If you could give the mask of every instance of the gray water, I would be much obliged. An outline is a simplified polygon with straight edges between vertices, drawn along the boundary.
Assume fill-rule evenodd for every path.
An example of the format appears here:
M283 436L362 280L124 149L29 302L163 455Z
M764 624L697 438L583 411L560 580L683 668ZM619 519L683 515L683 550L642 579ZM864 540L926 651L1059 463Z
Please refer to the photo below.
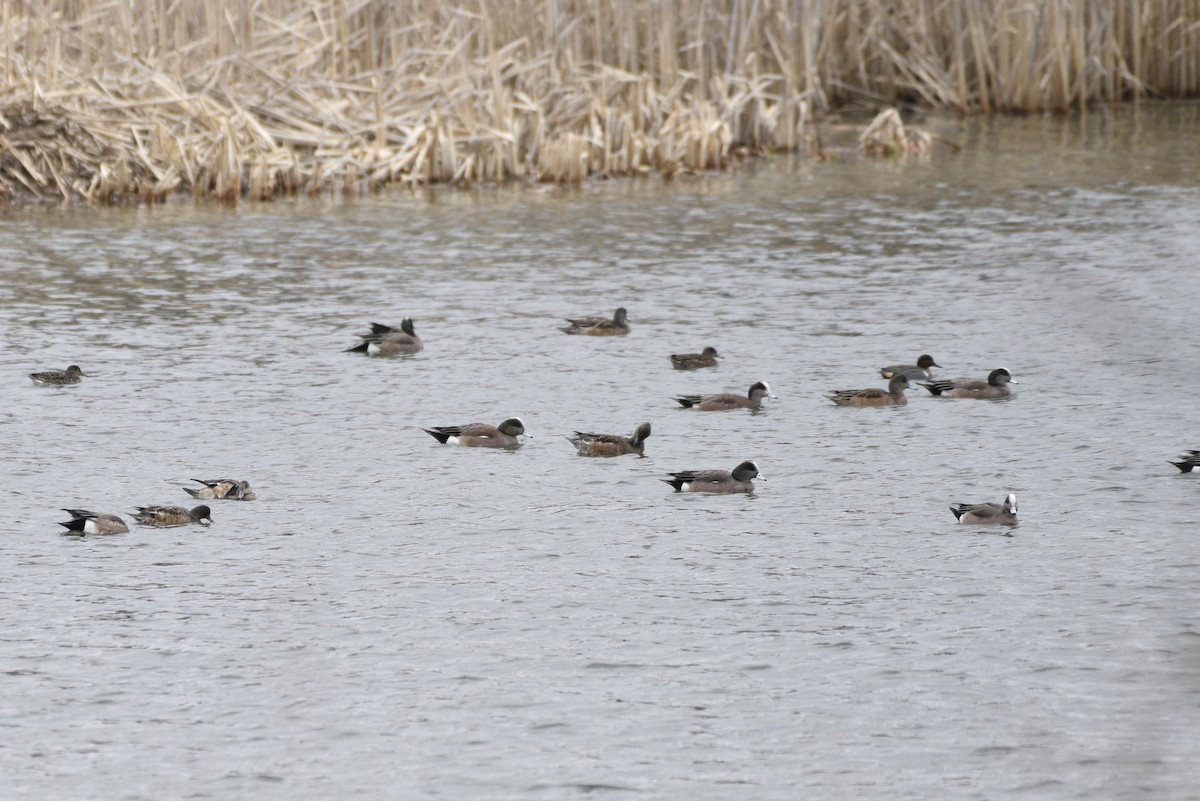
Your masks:
M589 183L575 189L501 187L222 208L178 202L152 208L12 207L0 211L0 433L6 470L0 554L0 786L3 799L1029 799L1200 799L1200 634L1196 627L1200 476L1181 475L1165 460L1200 444L1197 315L1200 304L1200 106L1095 111L1083 119L926 120L933 132L966 145L919 163L766 159L725 175ZM940 400L915 387L905 408L836 409L823 392L883 385L875 369L930 352L948 377L980 377L1003 365L1020 381L1009 401ZM132 526L133 506L191 502L179 486L226 475L251 481L259 501L213 503L213 526L161 529ZM440 446L420 428L522 416L533 438L513 452ZM750 496L677 495L659 479L683 469L729 468L749 457L767 477ZM395 324L411 315L427 349L412 357L378 359L343 352L372 321ZM576 429L628 434L644 419L654 424L644 458L579 458L563 437ZM744 390L764 379L779 397L760 412L703 413L679 408L672 395ZM1014 531L956 526L949 503L999 500L1016 491L1023 523ZM62 506L118 513L132 523L129 535L64 537ZM626 305L633 329L627 338L567 337L556 330L563 317L606 314ZM94 375L73 388L35 387L24 374L75 363ZM679 373L665 357L711 344L723 355L718 369Z

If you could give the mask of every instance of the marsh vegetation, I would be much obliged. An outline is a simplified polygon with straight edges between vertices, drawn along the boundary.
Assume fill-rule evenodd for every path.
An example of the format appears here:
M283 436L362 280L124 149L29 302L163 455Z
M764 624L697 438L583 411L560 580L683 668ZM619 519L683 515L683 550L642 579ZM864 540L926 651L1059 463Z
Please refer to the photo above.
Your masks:
M814 116L851 102L880 107L905 102L970 112L1063 110L1146 96L1193 96L1200 92L1200 5L1190 0L1055 0L1020 4L968 0L908 0L859 2L706 0L478 0L466 3L420 0L399 4L357 0L204 0L186 3L123 0L17 0L4 3L0 107L0 193L115 201L130 197L152 199L181 191L231 200L295 193L357 192L388 184L520 180L575 183L589 176L715 170L746 153L811 147Z

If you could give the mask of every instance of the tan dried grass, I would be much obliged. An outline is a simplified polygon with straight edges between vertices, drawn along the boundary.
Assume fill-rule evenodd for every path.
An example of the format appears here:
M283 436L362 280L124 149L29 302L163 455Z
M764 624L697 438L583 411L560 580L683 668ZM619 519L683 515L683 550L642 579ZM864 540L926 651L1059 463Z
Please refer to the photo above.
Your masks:
M184 192L234 201L300 192L367 191L387 184L527 180L578 182L589 176L689 172L723 168L741 153L804 148L813 138L811 113L865 98L878 107L906 101L970 111L1063 109L1145 95L1200 95L1200 4L1195 0L1044 0L1038 3L1000 3L983 0L753 0L413 0L407 3L347 0L3 0L0 77L0 193L115 201Z
M933 136L922 129L905 126L898 111L892 107L879 113L859 136L859 147L864 153L871 156L896 157L912 156L927 157L932 153Z

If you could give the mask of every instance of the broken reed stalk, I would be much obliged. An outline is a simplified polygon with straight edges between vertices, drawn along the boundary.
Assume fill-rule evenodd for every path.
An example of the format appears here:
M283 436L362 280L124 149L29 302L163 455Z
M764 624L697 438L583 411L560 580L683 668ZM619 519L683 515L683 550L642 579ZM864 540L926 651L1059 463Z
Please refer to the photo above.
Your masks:
M179 3L126 0L7 0L3 5L0 83L0 195L82 196L95 201L152 200L180 191L232 200L301 192L362 191L392 183L476 182L521 179L571 183L593 176L720 169L742 153L804 148L812 139L811 113L865 98L880 104L912 102L970 112L1060 110L1150 94L1179 97L1200 95L1200 3L1195 0L1043 0L1034 4L987 0L703 0L486 0L379 3L363 0L207 0Z
M909 155L928 156L932 149L933 137L928 133L919 129L905 127L897 110L889 108L878 114L862 133L859 139L859 147L866 155L890 157L901 157Z

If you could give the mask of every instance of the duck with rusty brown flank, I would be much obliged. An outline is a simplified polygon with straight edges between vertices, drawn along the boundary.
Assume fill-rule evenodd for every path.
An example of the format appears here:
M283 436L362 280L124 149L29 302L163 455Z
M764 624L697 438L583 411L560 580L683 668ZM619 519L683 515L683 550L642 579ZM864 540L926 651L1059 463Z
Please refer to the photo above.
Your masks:
M250 487L247 481L224 478L213 480L204 480L192 479L192 481L204 485L203 489L186 487L181 488L194 498L205 500L223 499L249 501L256 500L257 495Z
M699 353L672 354L668 357L676 369L697 369L717 366L718 351L711 346L705 348Z
M916 365L893 365L879 369L882 378L890 379L899 374L903 374L912 381L932 379L932 367L941 367L930 354L922 354L917 360Z
M518 438L523 435L527 436L523 421L519 418L510 418L503 421L497 426L484 423L474 423L457 426L434 427L422 429L443 444L459 445L469 447L512 448L520 445Z
M1002 504L993 502L978 504L954 504L949 508L955 516L958 523L965 524L988 524L1014 526L1018 524L1017 514L1018 510L1017 499L1015 493L1009 493Z
M88 374L84 373L78 365L71 365L64 370L55 370L30 373L29 377L36 385L59 386L77 384L81 382L81 377L88 377Z
M617 456L631 454L644 455L644 443L651 433L651 426L649 422L643 422L636 429L632 436L628 437L612 434L599 434L575 431L575 436L567 438L576 448L579 455L588 456Z
M910 387L909 379L904 374L898 374L891 379L886 390L881 388L872 388L857 390L840 390L831 392L827 397L837 406L868 406L905 405L907 401L904 391Z
M631 330L627 318L627 312L624 306L616 309L612 319L601 317L590 317L573 319L567 318L568 326L559 329L567 334L600 336L615 336L628 334Z
M1010 383L1018 383L1007 368L998 368L991 371L986 379L956 380L940 380L922 384L932 395L953 398L994 399L1011 397Z
M138 507L134 519L143 525L160 526L173 526L197 523L208 525L212 523L211 512L209 507L205 505L197 506L190 510L183 507L171 505L149 505L151 506Z
M417 353L423 349L423 343L415 333L412 318L404 318L398 328L376 323L371 323L371 332L359 335L361 342L345 351L385 356Z
M679 396L674 399L684 408L695 408L702 411L715 411L739 409L760 409L765 398L777 398L771 391L768 382L760 381L750 386L746 395L740 395L733 393Z
M83 535L90 534L108 534L127 533L129 530L126 523L118 516L111 514L99 514L87 510L77 509L63 509L72 517L70 521L59 523L71 532Z

